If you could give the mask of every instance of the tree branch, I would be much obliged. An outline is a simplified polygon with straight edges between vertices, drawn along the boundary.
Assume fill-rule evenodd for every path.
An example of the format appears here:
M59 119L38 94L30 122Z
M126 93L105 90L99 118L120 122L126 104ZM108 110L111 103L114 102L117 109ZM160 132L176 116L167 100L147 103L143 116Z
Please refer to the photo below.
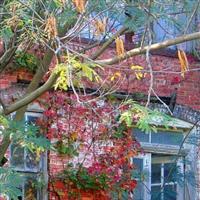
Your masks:
M0 74L8 64L10 61L10 60L13 56L17 48L16 47L12 47L7 50L6 51L1 57L0 60Z
M122 34L127 30L129 29L124 27L122 28L118 31L107 41L102 45L102 47L97 50L97 51L89 58L93 60L99 57L105 50L116 38L117 37Z
M188 41L199 39L200 39L200 32L195 32L195 33L184 35L177 37L176 38L167 40L159 43L153 44L150 47L146 46L142 48L141 47L133 49L127 52L123 55L119 57L120 56L116 56L110 59L99 60L95 61L101 65L110 65L115 64L121 61L136 55L139 55L145 53L149 47L149 51L156 50L170 46L174 45Z
M2 99L0 97L0 103L2 106L3 110L6 110L6 107Z
M57 74L53 73L45 84L39 88L38 87L43 77L48 70L51 62L54 55L54 52L49 49L45 54L45 55L38 68L30 84L27 89L26 94L22 99L11 105L7 107L5 111L0 111L0 113L9 114L17 110L14 121L15 120L20 120L22 119L25 112L28 104L35 100L38 97L48 90L52 87L57 78ZM0 146L1 151L0 152L0 161L1 161L9 146L10 142L9 136L8 135L3 137L2 142ZM68 31L70 27L65 25L63 29L59 31L59 35L64 36L67 31ZM65 23L68 24L68 22Z
M198 10L200 4L200 0L198 0L197 4L195 6L194 4L194 9L190 17L185 29L184 34L186 34L193 19Z
M3 152L6 152L11 141L10 140L10 135L7 134L5 135L4 136L0 146L1 147L0 156L0 164L1 162L0 166L2 166L6 163L2 163L2 162L4 158L5 153Z
M54 84L58 76L57 74L53 73L52 73L47 82L42 86L36 90L24 97L20 100L19 100L11 105L5 109L3 113L6 115L7 115L27 105L36 99L51 88Z

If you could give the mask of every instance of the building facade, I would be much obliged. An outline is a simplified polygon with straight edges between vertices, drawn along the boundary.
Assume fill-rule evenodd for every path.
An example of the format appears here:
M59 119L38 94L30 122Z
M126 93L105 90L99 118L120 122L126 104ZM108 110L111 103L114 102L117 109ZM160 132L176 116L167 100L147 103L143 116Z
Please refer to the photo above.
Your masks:
M158 133L152 133L146 134L136 129L133 130L133 135L137 138L146 153L139 155L131 161L137 166L138 172L136 176L138 183L136 190L131 194L133 199L138 200L151 200L155 199L163 200L167 199L172 200L188 200L190 199L199 200L200 160L198 153L200 131L199 127L200 115L200 71L198 70L200 62L190 55L187 56L190 64L188 73L187 71L184 78L180 76L180 67L179 61L174 51L167 50L162 52L153 52L151 58L151 62L154 73L154 93L151 100L151 108L160 110L162 112L169 114L169 110L165 106L167 104L176 119L174 125L168 125L172 128L168 131L159 123ZM23 148L17 148L12 144L7 155L9 165L13 167L17 172L21 173L26 177L20 189L22 190L23 196L18 199L29 199L29 192L34 193L35 200L59 199L51 193L46 185L43 190L32 188L30 181L43 177L47 184L49 180L49 173L55 174L59 172L63 169L63 162L65 162L65 158L61 157L54 153L45 153L40 160L37 160L34 153L29 152ZM123 66L115 65L102 72L101 76L106 79L116 73L121 73L114 81L118 82L118 88L115 95L123 99L127 94L134 99L144 102L146 101L149 87L150 76L146 66L145 55L140 55L131 58L123 62ZM17 70L13 71L8 69L4 73L0 75L0 97L8 104L19 98L25 91L27 86L26 81L30 81L33 75L25 70ZM27 121L34 122L37 117L41 116L43 111L37 101L29 106L25 116ZM136 72L130 69L130 65L138 65L143 67L145 75L140 81L136 77ZM182 179L180 182L175 182L170 169L178 169L177 173L181 173ZM115 53L115 49L109 48L102 57L104 58L113 56ZM95 89L96 86L86 82L88 88ZM110 81L107 86L116 84ZM153 191L157 192L155 196L153 195ZM85 199L89 198L87 193Z

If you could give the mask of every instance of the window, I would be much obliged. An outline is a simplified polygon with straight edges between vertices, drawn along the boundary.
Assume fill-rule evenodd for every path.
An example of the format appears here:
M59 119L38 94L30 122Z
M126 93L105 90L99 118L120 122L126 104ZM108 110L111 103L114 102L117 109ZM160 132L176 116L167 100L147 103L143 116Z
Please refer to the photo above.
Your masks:
M40 199L43 200L39 197L41 197L41 191L37 189L35 185L38 182L36 181L38 177L36 175L36 177L24 175L24 179L19 189L21 190L22 194L22 196L18 196L18 199L21 200L36 200ZM12 198L11 200L13 200Z
M177 12L169 11L165 11L172 14L163 15L163 17L153 22L152 27L154 35L153 36L154 42L159 42L177 37L183 34L188 23L190 19L192 11L185 11L181 10ZM182 49L185 51L190 52L194 50L198 47L198 45L196 41L190 41L182 44L169 46L168 49L177 50L177 47ZM191 33L197 31L196 28L197 20L197 16L194 16L188 28L187 33Z
M12 144L10 148L11 158L11 166L12 166L18 171L24 171L29 172L27 171L33 172L37 172L41 170L42 168L42 160L38 160L34 158L36 158L36 154L32 152L27 149L15 144ZM25 121L29 122L34 124L37 119L40 115L36 113L26 113L25 116Z
M149 187L151 183L149 182L151 181L150 178L151 168L150 170L151 164L150 166L151 160L151 154L147 153L147 154L139 156L139 157L132 159L131 163L132 162L133 162L137 170L134 170L132 176L133 174L134 179L137 180L137 186L135 190L133 191L131 195L132 199L137 200L150 200L150 191Z
M180 145L182 141L184 136L182 132L177 132L179 131L174 132L166 131L159 131L156 133L152 132L147 134L137 129L134 129L134 133L133 133L136 138L141 142L151 143L152 145L154 144L171 145L179 146Z
M161 200L177 200L177 178L178 172L177 163L173 162L173 157L169 156L164 156L152 155L151 172L151 199L154 200L158 199Z
M45 199L41 189L37 188L35 183L37 182L38 184L38 180L43 177L43 179L46 175L44 174L47 169L46 162L47 162L46 158L46 154L44 154L39 158L41 159L36 159L36 154L25 148L13 143L10 147L10 158L11 156L10 162L11 166L23 177L23 181L19 189L22 191L22 196L18 197L19 200L41 200ZM41 114L37 113L27 112L25 115L25 119L28 123L32 123L34 124L37 119L37 118L41 116Z
M170 155L166 155L146 153L146 154L132 160L137 170L134 169L133 176L137 181L137 185L136 189L132 192L132 199L137 200L185 200L183 195L184 187L177 181L179 177L180 180L181 174L184 178L183 163L184 162L180 162L181 158L180 157L178 162L175 162L174 156Z
M133 172L133 176L137 181L137 186L131 195L133 200L188 200L187 196L193 194L195 195L195 189L191 187L190 191L185 189L187 185L192 183L187 179L187 174L190 174L190 171L186 170L190 168L189 162L185 162L186 159L191 160L193 152L192 148L185 143L180 150L180 144L181 146L185 136L184 131L191 129L192 124L174 118L175 122L172 126L177 128L172 130L158 129L157 133L152 132L147 134L137 129L133 129L133 135L140 143L144 150L145 154L132 159L132 161L136 168Z

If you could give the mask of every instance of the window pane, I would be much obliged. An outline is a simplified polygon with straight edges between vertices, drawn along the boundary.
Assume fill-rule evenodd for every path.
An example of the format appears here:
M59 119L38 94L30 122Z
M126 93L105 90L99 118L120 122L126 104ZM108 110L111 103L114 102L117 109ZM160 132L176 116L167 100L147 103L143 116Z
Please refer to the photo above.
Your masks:
M32 123L35 124L35 123L38 118L39 117L35 116L28 115L27 117L27 121Z
M151 200L161 200L161 187L159 186L152 186L151 189Z
M11 165L17 168L21 168L24 169L24 148L23 148L18 145L12 144L11 147Z
M143 159L138 158L134 158L133 160L133 164L136 166L136 170L141 171L139 172L143 171Z
M22 186L18 188L21 192L22 195L23 193L23 191ZM23 200L22 196L17 196L17 199L19 200ZM9 198L9 200L15 200L11 198L12 199Z
M164 164L164 179L165 183L174 182L175 182L176 178L177 171L176 166L174 163L168 163Z
M152 172L151 179L152 183L161 183L161 164L152 164L152 170L151 168Z
M143 183L137 183L137 186L134 190L132 194L134 200L144 200L144 187Z
M25 152L26 150L26 168L30 169L35 170L39 169L39 160L38 160L35 152L32 152L26 149ZM35 116L27 114L27 121L32 124L36 124L35 123L38 118L38 116Z
M176 185L168 185L164 187L164 200L176 200L177 199L176 196L177 195L176 192Z
M149 142L149 134L147 134L137 129L134 129L133 131L133 135L138 141L143 142Z
M35 170L33 169L39 169L39 160L37 158L36 153L30 151L26 149L26 168L31 169Z
M36 182L35 184L36 181L32 178L27 178L24 189L25 200L37 200L37 190L35 186Z
M143 185L141 178L142 180L143 168L143 159L141 158L135 158L134 157L133 162L136 168L137 169L133 170L133 175L134 179L138 180L137 181L137 185L133 192L132 191L132 196L134 200L143 200L144 198L144 183Z
M180 145L183 139L183 134L179 133L171 132L163 132L153 133L152 131L151 135L151 139L152 143L163 144L176 145Z

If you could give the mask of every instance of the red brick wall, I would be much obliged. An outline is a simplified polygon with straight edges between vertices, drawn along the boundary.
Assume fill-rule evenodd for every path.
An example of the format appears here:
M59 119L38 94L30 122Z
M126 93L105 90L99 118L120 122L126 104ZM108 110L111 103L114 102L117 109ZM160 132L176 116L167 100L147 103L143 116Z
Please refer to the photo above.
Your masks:
M152 68L154 72L154 84L153 88L158 96L171 96L175 91L177 94L177 98L176 103L187 106L196 110L200 110L200 100L199 96L200 92L200 70L197 70L197 68L200 68L200 62L195 60L191 55L188 55L188 59L190 72L186 72L184 79L180 73L180 65L179 61L177 57L171 57L156 55L151 55L151 62ZM113 71L121 71L122 75L124 79L121 83L120 90L130 93L139 92L147 94L149 88L150 82L150 75L147 68L146 59L145 55L139 55L131 58L119 64L109 67L109 71L107 70L104 71L106 77L109 73L113 75ZM135 79L134 71L129 69L131 65L138 65L143 66L147 73L145 78L139 81ZM111 49L105 53L101 58L112 58L116 54L114 49Z
M196 110L200 110L200 100L199 96L200 92L200 71L187 72L184 78L179 74L175 73L180 71L180 64L178 59L176 58L172 58L161 56L153 56L151 60L153 70L162 70L167 69L166 71L170 72L171 73L166 73L162 72L158 73L155 73L154 78L154 89L158 96L169 96L174 92L178 93L177 94L177 98L176 103L179 104L183 105L188 106ZM140 90L144 92L145 93L147 93L149 85L149 81L148 78L142 81L138 81L129 87L131 92L135 91L139 92ZM145 66L145 61L140 58L136 57L132 61L137 64L137 63L143 66ZM190 69L194 69L195 68L200 67L200 63L196 62L190 62Z
M200 110L200 100L199 96L200 92L200 71L191 71L186 73L184 79L180 74L180 67L179 60L176 58L167 57L163 56L153 55L151 58L152 67L154 71L159 71L154 73L154 89L158 96L169 96L176 91L177 95L177 99L176 103L187 106L196 110ZM121 78L120 85L119 90L130 93L139 92L147 94L149 88L150 80L150 76L148 71L145 78L139 81L135 77L135 72L129 68L132 65L139 65L143 66L145 70L149 70L146 67L145 55L140 56L136 56L124 62L117 65L112 66L101 72L103 78L110 76L115 72L121 71ZM12 72L13 71L7 71L0 75L0 90L7 88L16 83L18 78L19 79L31 80L32 75L25 70L20 70ZM190 69L193 70L200 66L200 63L189 59ZM112 56L115 54L115 50L109 50L104 58Z
M6 70L6 71L0 74L0 90L9 88L11 85L16 83L18 79L19 80L21 79L26 80L31 80L33 76L33 75L26 70L25 69L13 70L9 69L11 70Z
M177 94L177 98L176 103L187 106L195 110L200 111L200 100L199 96L200 92L200 71L193 71L186 73L184 79L180 74L180 67L179 60L176 58L154 55L151 58L151 62L153 70L157 71L154 75L154 89L158 96L165 96L170 97L175 91ZM140 65L144 67L144 69L148 71L146 65L145 56L141 55L129 59L121 63L108 68L101 73L103 78L108 77L110 78L114 72L119 72L121 73L119 90L130 93L140 92L146 94L147 94L149 87L149 83L150 77L148 72L145 78L139 81L135 77L135 72L129 68L132 65ZM21 70L12 71L8 70L2 74L0 74L0 90L8 88L12 85L16 83L18 79L32 80L32 75L25 70ZM51 153L49 159L50 160L49 173L52 175L56 174L64 168L64 163L67 163L65 158L58 158L55 154ZM200 66L200 63L193 60L189 57L190 69L195 69ZM112 50L107 51L103 58L108 58L112 57L115 53L115 51L111 49ZM82 199L91 199L95 200L100 199L93 196L87 193ZM57 198L52 196L52 200Z

